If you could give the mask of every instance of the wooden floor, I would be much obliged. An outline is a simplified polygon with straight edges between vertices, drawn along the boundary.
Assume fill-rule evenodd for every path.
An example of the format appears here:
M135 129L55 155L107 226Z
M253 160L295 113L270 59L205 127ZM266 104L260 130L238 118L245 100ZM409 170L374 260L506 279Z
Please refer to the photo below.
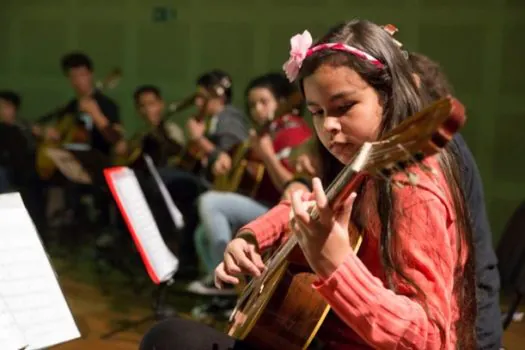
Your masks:
M114 298L105 296L94 286L66 278L61 278L61 283L83 338L51 348L58 350L110 350L137 350L141 337L153 322L147 322L143 326L119 334L108 340L101 340L100 336L118 326L119 320L135 320L147 316L149 311L146 307L134 305L127 305L128 309L124 311L115 311ZM504 344L507 349L516 350L525 348L525 322L520 323L513 323L505 333Z
M153 322L147 322L143 326L118 334L107 340L100 339L101 335L106 333L117 327L120 320L128 320L139 319L149 315L147 308L138 307L131 305L130 309L125 312L114 311L113 302L106 296L102 295L100 291L92 286L67 279L61 281L62 286L82 337L81 339L75 340L54 347L51 349L64 350L81 350L85 349L108 350L112 349L119 350L137 350L142 335Z

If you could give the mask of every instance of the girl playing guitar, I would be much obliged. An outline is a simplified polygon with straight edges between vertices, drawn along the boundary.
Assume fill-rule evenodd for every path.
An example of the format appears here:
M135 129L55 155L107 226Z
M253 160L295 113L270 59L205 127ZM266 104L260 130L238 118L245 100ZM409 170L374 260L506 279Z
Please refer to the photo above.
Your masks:
M226 249L223 262L217 267L215 277L217 286L238 283L237 273L259 276L265 268L260 255L266 249L279 244L284 238L282 232L289 225L296 236L309 266L318 277L313 286L333 308L317 334L326 349L408 348L413 349L475 349L474 336L475 302L471 228L457 175L458 163L456 156L447 150L424 161L424 166L409 169L419 177L418 184L413 186L402 175L398 180L407 185L399 187L386 180L372 179L366 180L354 195L349 196L340 210L334 211L328 206L324 187L331 182L344 164L348 164L364 142L378 140L427 103L420 94L412 75L412 69L400 49L382 28L368 21L353 20L335 27L314 44L308 31L292 38L291 57L284 67L290 80L298 80L313 118L322 162L322 175L313 181L313 195L293 194L291 202L284 202L242 229ZM186 349L258 349L257 344L239 342L222 333L189 321L177 319L161 322L145 335L140 349L169 349L175 346ZM350 224L363 232L364 238L358 255L353 251L349 235ZM319 213L319 220L312 220L306 210L312 200ZM436 171L430 175L422 169L430 167Z

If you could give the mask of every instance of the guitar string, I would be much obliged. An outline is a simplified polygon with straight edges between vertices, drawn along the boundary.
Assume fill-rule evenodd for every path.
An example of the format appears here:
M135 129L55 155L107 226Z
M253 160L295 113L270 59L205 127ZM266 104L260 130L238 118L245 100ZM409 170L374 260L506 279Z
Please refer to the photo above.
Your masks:
M274 255L269 258L269 264L266 271L271 271L283 260L284 260L289 253L297 243L295 236L291 235L289 239L277 251ZM400 142L395 145L389 145L386 147L380 147L379 150L371 152L372 154L367 161L368 163L373 162L396 150L400 150L407 154L414 164L419 165L421 162L416 159ZM349 166L348 166L340 172L336 178L328 188L327 192L339 189L344 185L343 180L351 180L347 179ZM257 279L252 279L245 288L238 303L239 305L247 300L242 297L245 295L251 293L255 283L254 281L259 280L263 281L267 277L267 273L265 272L262 276ZM391 162L395 165L392 167L400 172L406 172L408 169L401 169L396 162ZM382 143L392 142L397 138L394 136ZM415 144L417 141L412 140L404 143L407 145ZM387 177L380 172L376 172L379 176L384 178Z

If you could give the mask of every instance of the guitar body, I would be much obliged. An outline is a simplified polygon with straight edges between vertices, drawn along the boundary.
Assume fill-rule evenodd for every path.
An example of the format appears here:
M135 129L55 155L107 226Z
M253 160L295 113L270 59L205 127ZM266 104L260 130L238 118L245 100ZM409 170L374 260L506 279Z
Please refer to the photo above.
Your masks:
M174 157L173 161L170 161L170 163L178 167L179 169L187 171L191 173L197 173L202 169L203 165L203 157L202 153L196 145L189 143L185 149L178 155Z
M55 173L57 169L56 165L48 155L47 153L48 149L53 148L60 148L60 143L50 142L44 142L37 147L36 154L36 169L37 173L42 180L49 180Z
M294 350L305 349L309 346L327 315L330 309L324 298L310 286L318 278L305 267L285 260L261 283L252 289L244 305L240 305L233 315L232 324L228 331L229 335L237 339L241 339L260 349L285 349Z
M142 145L143 139L146 136L142 133L137 134L130 138L127 142L127 147L128 149L126 155L118 155L114 153L112 156L112 163L117 166L130 166L134 165L137 160L141 157L143 153L143 149Z
M249 143L246 141L234 146L228 153L232 160L232 170L226 174L215 177L213 187L215 191L234 192L239 193L253 198L257 196L258 191L265 175L265 168L263 163L253 155L253 153L249 148Z
M54 141L49 141L43 142L37 147L36 154L36 171L40 178L44 180L49 180L54 175L57 170L56 166L52 159L48 155L47 151L51 148L62 148L62 144L73 143L87 143L89 140L89 135L86 129L76 123L76 119L71 115L65 115L59 122L56 127L57 130L61 136L61 141L56 142Z
M265 167L263 163L256 161L242 160L239 167L243 172L236 178L232 179L232 190L236 192L247 196L253 198L257 198L259 192L260 186L264 178L267 174L265 171Z
M289 252L283 244L265 263L268 268L266 273L248 283L241 294L236 307L232 314L228 331L228 335L246 342L260 349L275 350L286 349L295 350L306 349L311 343L324 321L330 310L330 306L318 292L312 288L312 284L319 278L311 271L301 250L297 245ZM356 254L359 250L363 237L352 224L349 231L351 243ZM275 259L277 255L286 256L285 260Z

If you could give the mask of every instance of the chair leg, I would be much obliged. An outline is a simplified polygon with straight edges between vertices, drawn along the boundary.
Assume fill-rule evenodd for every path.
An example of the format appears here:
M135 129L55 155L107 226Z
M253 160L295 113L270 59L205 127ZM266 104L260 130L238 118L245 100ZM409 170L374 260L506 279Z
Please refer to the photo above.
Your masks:
M511 304L510 303L509 308L503 320L503 329L506 330L512 321L514 313L517 311L519 305L522 298L522 294L518 292L515 297Z

